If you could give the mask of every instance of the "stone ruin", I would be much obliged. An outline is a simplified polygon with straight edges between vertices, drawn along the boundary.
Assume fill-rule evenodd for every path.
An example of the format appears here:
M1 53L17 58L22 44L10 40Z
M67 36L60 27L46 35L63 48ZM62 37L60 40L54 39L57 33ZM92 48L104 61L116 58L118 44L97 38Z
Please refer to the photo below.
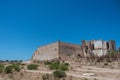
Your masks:
M85 57L89 57L91 55L98 56L99 57L107 54L109 51L116 50L116 48L115 41L111 40L107 42L108 41L98 40L94 40L92 41L87 41L89 42L85 41L82 41L82 47L83 53Z
M75 58L77 56L85 57L89 57L91 55L97 56L99 57L107 54L109 51L116 50L116 48L115 41L111 40L107 42L107 41L100 40L84 41L83 39L82 44L82 45L77 44L73 44L59 41L54 43L39 47L34 53L32 57L32 60L42 61L47 60L59 59L64 60L68 60L72 58Z

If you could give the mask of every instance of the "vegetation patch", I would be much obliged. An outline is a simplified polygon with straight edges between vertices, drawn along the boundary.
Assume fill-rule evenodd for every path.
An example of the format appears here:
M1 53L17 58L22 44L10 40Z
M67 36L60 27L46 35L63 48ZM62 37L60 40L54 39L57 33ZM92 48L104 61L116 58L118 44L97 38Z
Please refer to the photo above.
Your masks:
M104 65L107 66L108 64L108 62L105 62Z
M58 78L62 78L66 77L66 73L63 71L54 71L53 73L54 77Z
M44 64L47 65L51 65L52 63L53 62L45 61Z
M53 70L58 70L60 66L60 62L58 61L56 62L52 62L49 66L50 69Z
M54 70L60 70L65 71L69 70L69 63L61 63L58 61L55 61L51 62L44 62L44 64L49 66L49 69Z
M6 67L4 72L7 73L12 73L13 69L14 70L18 72L20 71L20 64L16 64L18 63L14 64L16 63L13 64Z
M5 73L8 74L8 73L12 73L13 67L11 66L7 66L5 69Z
M31 64L27 66L27 69L30 70L37 70L38 69L38 65L36 64Z
M68 69L68 65L62 64L59 66L59 70L66 71L70 70Z
M42 76L42 80L49 80L50 77L49 74L45 74Z
M0 64L0 72L1 74L4 70L4 65L2 64Z

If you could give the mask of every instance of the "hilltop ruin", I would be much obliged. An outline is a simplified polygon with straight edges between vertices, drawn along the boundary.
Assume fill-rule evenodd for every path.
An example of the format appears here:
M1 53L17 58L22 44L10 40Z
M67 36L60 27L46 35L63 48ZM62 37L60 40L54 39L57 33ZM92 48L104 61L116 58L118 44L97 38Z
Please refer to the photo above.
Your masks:
M73 44L64 42L60 42L60 41L54 43L39 47L35 52L32 57L32 60L37 60L41 61L46 60L58 59L65 60L69 60L71 58L79 56L83 57L87 57L92 55L100 57L101 56L105 55L109 52L113 50L116 50L116 45L114 40L107 41L99 40L94 40L90 41L82 41L82 45L78 44Z

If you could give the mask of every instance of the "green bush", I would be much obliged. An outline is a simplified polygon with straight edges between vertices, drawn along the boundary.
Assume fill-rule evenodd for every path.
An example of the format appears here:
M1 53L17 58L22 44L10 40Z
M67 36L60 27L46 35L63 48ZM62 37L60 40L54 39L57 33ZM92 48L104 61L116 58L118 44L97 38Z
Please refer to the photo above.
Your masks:
M104 65L107 66L108 64L108 62L105 62Z
M52 62L52 64L48 67L52 70L58 70L60 65L60 62L58 61L56 62Z
M38 69L38 65L34 64L31 64L27 66L27 69L30 70L37 70Z
M13 69L14 70L18 72L20 71L20 65L18 64L13 64L11 65L6 67L5 69L5 73L12 73Z
M13 69L18 72L20 71L20 64L18 63L19 64L15 63L17 64L12 64Z
M63 71L67 71L68 70L68 66L64 64L60 65L59 69Z
M49 80L49 74L46 74L42 76L42 79L45 80Z
M7 66L5 69L5 73L12 73L13 67L11 66Z
M63 71L54 71L53 73L54 77L61 78L66 77L66 73Z
M69 66L69 64L67 63L62 63L61 65L59 61L56 62L51 62L51 64L49 66L50 69L53 70L58 70L67 71Z
M1 74L4 70L4 65L2 64L0 64L0 72Z
M65 63L66 66L69 66L69 63Z
M15 71L19 72L20 70L21 69L17 66L14 66Z
M112 58L116 58L114 57L118 55L118 51L117 50L113 50L109 52L108 53L107 55Z
M53 62L45 61L44 64L47 65L51 65L52 63Z

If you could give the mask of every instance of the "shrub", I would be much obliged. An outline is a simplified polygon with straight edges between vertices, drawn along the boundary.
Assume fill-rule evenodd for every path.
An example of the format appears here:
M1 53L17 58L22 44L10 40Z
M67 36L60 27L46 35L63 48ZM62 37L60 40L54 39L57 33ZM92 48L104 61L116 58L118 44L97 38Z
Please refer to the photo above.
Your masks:
M46 74L42 76L42 79L45 80L49 80L49 74Z
M5 69L5 73L12 73L13 69L14 70L18 72L20 71L20 66L19 68L20 65L16 63L17 64L13 64L11 65L6 67Z
M118 55L118 51L117 50L114 50L110 51L107 55L112 58L116 58L117 57L114 57Z
M56 69L54 70L58 70L60 65L60 62L58 61L56 62L52 62L52 63L49 67L51 70Z
M14 67L15 71L19 72L20 70L21 69L17 66Z
M68 70L68 66L64 64L63 64L58 68L63 71L67 71Z
M67 71L68 69L69 64L67 63L62 63L61 65L59 61L55 62L48 63L46 64L50 64L49 67L51 70L58 70Z
M45 61L44 64L47 65L51 65L52 63L53 62Z
M0 72L1 74L4 70L4 65L2 64L0 64Z
M15 63L17 64L12 64L13 69L18 72L20 71L20 64L18 63L19 64Z
M69 66L69 63L65 63L66 66Z
M7 66L5 69L5 73L12 73L13 67L11 66Z
M63 71L54 71L53 73L54 77L61 78L66 77L66 73Z
M104 65L107 66L108 64L109 63L105 62Z
M88 80L86 77L85 80Z
M34 64L31 64L27 66L27 69L30 70L37 70L38 69L38 65Z

